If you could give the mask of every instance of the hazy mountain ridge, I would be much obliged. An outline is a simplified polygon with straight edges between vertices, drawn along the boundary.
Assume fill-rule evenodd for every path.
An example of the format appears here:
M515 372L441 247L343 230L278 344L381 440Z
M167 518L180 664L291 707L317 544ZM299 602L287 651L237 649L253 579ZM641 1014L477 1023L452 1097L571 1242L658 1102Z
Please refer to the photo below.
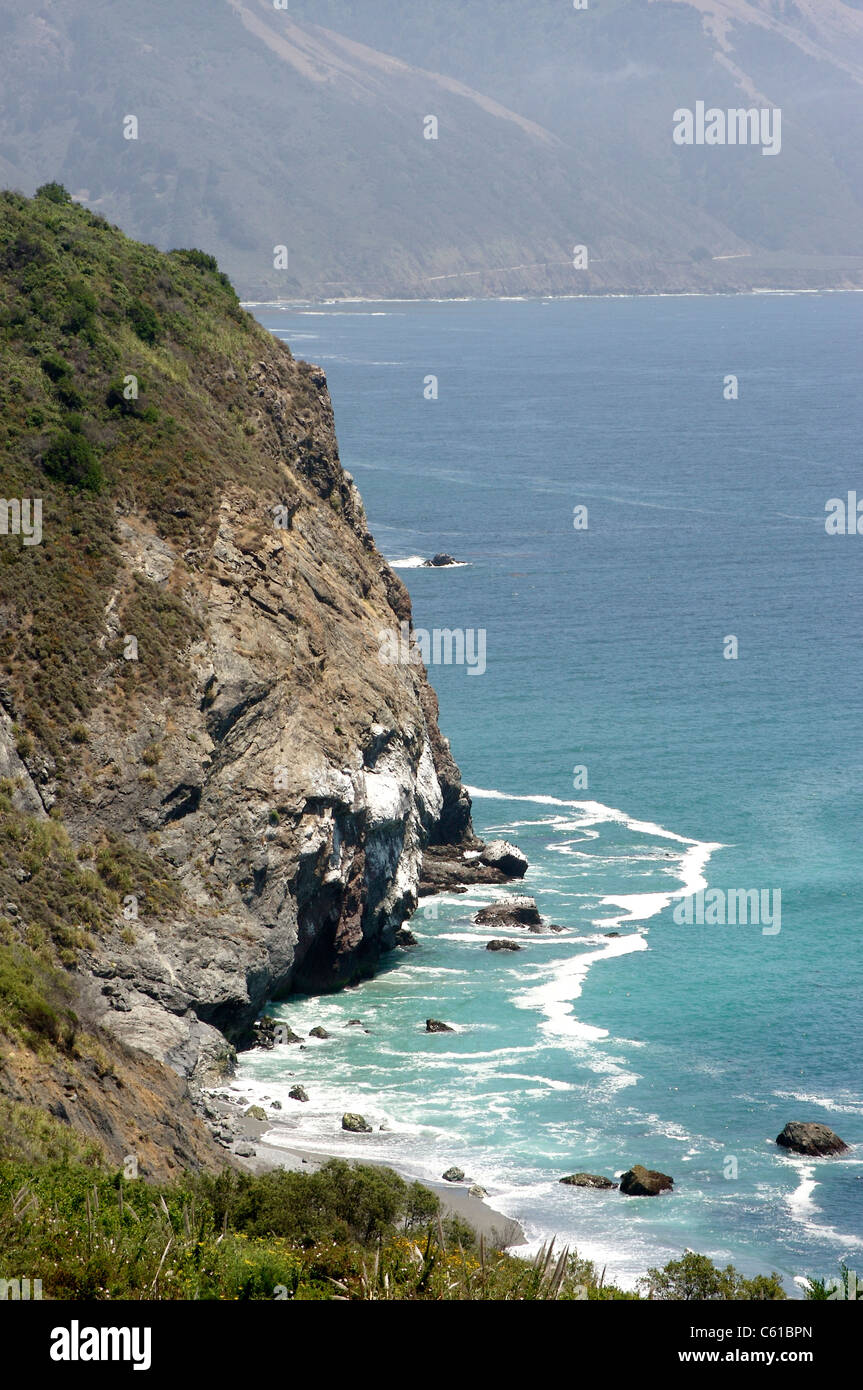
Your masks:
M71 0L60 0L48 10L34 3L0 17L5 104L0 121L0 179L27 192L48 178L59 178L84 202L161 247L191 243L212 249L246 296L500 293L859 285L863 282L863 169L860 82L863 75L863 13L837 0L796 4L749 0L606 0L581 11L531 0L440 0L430 7L383 8L374 0L292 0L290 12L275 10L269 0L192 0L179 11L160 0L121 9L99 0L81 14ZM724 108L758 102L782 107L782 153L765 160L758 149L679 148L671 139L673 111L700 100ZM123 139L124 116L138 117L138 139ZM423 139L424 119L436 116L439 139ZM573 248L588 246L588 267L573 266ZM288 267L274 269L274 247L288 248Z

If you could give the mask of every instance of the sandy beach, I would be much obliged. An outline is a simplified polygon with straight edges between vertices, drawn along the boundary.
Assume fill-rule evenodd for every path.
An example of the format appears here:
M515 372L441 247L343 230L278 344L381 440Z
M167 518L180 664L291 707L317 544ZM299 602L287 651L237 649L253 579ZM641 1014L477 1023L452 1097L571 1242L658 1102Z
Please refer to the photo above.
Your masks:
M280 1168L295 1171L303 1169L313 1171L334 1156L295 1145L285 1146L267 1141L266 1136L273 1132L274 1124L269 1119L262 1121L243 1113L249 1107L224 1099L223 1095L209 1094L208 1104L230 1122L240 1147L250 1143L254 1148L254 1155L233 1154L235 1163L246 1171L258 1174ZM470 1183L431 1182L423 1179L423 1185L433 1190L440 1199L443 1215L456 1215L465 1221L488 1242L510 1249L527 1243L524 1232L518 1222L497 1211L485 1199L469 1194ZM415 1176L391 1164L381 1164L375 1159L368 1159L358 1152L355 1161L393 1167L406 1181L413 1181Z

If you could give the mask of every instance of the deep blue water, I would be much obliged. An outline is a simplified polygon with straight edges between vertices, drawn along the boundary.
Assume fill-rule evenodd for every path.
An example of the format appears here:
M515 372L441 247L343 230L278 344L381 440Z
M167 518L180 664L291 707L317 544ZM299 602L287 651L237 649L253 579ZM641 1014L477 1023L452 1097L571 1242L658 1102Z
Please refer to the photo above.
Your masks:
M328 372L343 462L357 479L379 547L392 562L449 550L465 568L402 568L418 627L485 630L487 671L433 665L442 721L467 785L490 793L474 797L476 829L516 840L532 860L525 886L563 935L523 937L520 955L489 954L471 916L488 892L445 901L414 919L421 946L370 982L336 999L288 1001L280 1010L297 1028L362 1016L371 1033L347 1028L334 1042L245 1058L243 1085L282 1097L288 1066L313 1094L301 1117L283 1099L294 1137L337 1152L369 1152L431 1178L456 1161L535 1237L555 1232L626 1279L688 1246L748 1268L834 1275L840 1258L863 1262L863 1085L861 1079L861 590L863 536L826 534L825 502L863 485L859 454L862 299L851 295L346 305L257 312L263 323ZM781 891L781 927L676 924L673 893L698 880L699 863L709 888ZM558 1176L579 1169L616 1174L636 1161L674 1175L673 1196L638 1200L559 1187ZM856 1147L841 1160L793 1160L771 1142L788 1119L822 1119ZM340 1135L333 1118L351 1107L389 1127L361 1140ZM457 1025L457 1034L428 1038L422 1030L428 1013ZM723 378L738 375L739 400L723 400ZM573 507L588 506L588 530L573 529ZM587 767L588 789L573 788L573 767ZM423 398L427 375L438 376L438 400ZM738 638L737 660L722 655L729 635Z

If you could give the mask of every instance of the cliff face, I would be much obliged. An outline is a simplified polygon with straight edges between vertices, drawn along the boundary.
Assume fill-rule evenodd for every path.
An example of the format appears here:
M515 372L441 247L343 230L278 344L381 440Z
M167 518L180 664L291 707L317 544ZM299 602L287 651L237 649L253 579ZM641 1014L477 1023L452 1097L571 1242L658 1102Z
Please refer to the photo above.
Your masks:
M183 1076L200 1078L226 1066L266 999L289 989L329 990L372 969L416 904L423 850L429 842L470 842L470 803L437 722L437 703L422 666L383 664L381 635L411 615L407 591L374 547L357 491L339 461L324 372L299 361L244 313L207 258L165 256L134 244L55 193L33 201L7 197L0 216L7 364L25 383L25 402L6 419L4 491L43 499L43 540L38 546L4 535L0 777L16 844L51 843L47 858L13 857L1 864L3 898L19 897L0 924L9 951L39 951L72 972L74 1008L94 1036L149 1053ZM25 277L33 281L61 267L72 281L87 270L85 327L58 329L42 322ZM5 1092L17 1101L38 1095L19 1053ZM84 478L56 465L58 442L89 468ZM140 393L128 403L116 384L132 375ZM20 331L23 312L38 319L29 338Z

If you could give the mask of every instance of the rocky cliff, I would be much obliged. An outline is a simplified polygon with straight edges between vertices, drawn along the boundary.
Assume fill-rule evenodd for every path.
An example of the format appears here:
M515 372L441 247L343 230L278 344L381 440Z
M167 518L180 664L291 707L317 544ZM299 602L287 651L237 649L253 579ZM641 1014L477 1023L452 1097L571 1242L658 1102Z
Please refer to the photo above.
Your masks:
M52 187L29 202L13 194L0 199L4 381L3 491L8 499L42 499L42 536L0 535L3 673L0 688L0 783L5 814L0 937L16 968L38 958L72 984L72 1011L110 1044L142 1050L187 1078L226 1067L266 999L291 989L329 990L370 971L415 907L425 846L473 844L469 801L437 721L437 703L421 664L383 664L381 635L411 616L408 593L374 546L356 488L341 466L324 372L298 360L245 313L211 259L196 252L163 254L131 242ZM19 1066L4 1090L17 1100L31 1096ZM34 1041L7 1019L7 1035Z

